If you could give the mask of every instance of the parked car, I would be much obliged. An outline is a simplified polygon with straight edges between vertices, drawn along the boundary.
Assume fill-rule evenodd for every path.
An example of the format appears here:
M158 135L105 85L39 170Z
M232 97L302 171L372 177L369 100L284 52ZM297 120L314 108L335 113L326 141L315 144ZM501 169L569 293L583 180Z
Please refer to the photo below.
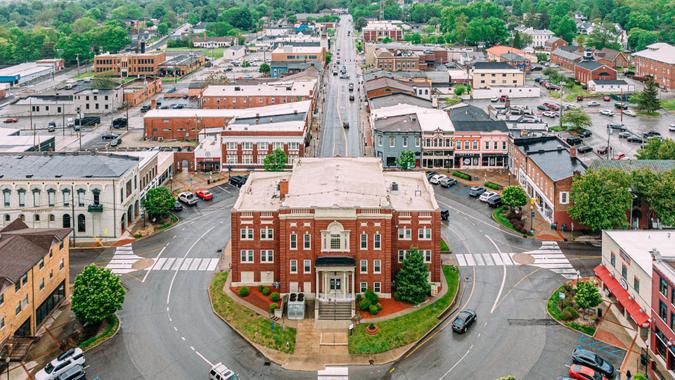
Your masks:
M571 378L578 380L609 380L605 377L602 374L588 367L580 365L571 365L568 373Z
M661 135L659 132L655 131L647 131L642 133L644 138L657 137L661 137Z
M440 186L443 187L447 188L453 186L457 183L457 179L447 177L440 180L439 181Z
M57 379L57 377L65 372L70 368L76 366L84 366L85 362L83 351L79 348L71 348L58 356L49 363L35 375L35 380L46 380Z
M56 380L87 380L86 375L84 367L80 365L76 365L69 368L62 373L56 377Z
M195 192L195 195L199 198L206 201L207 200L211 200L213 199L213 195L210 191L206 190L200 190Z
M345 129L349 129L350 125L349 126L349 122L343 122L343 128Z
M634 111L627 109L628 110L624 110L623 113L625 115L633 117L636 117L637 115Z
M548 107L547 107L543 105L538 105L537 108L538 110L547 111L548 111Z
M47 128L48 132L55 132L56 130L56 123L54 121L50 121Z
M110 147L115 147L119 146L122 142L122 138L120 137L118 137L114 139L110 142Z
M633 133L626 131L624 131L618 134L619 139L620 138L627 138L633 135L631 134Z
M565 140L570 146L574 146L578 145L582 143L582 139L580 137L572 136L565 139L567 140Z
M587 104L588 107L599 107L600 105L600 103L596 101L592 101Z
M550 110L557 111L561 108L556 104L552 103L544 103L544 106L548 108Z
M624 131L626 130L626 128L624 124L613 124L611 123L607 125L608 128L617 130Z
M114 133L103 133L101 136L101 140L106 141L111 141L118 138L120 136Z
M608 109L604 109L600 111L601 116L602 115L611 117L614 116L614 112Z
M242 186L246 183L247 179L247 177L245 176L231 176L228 182L232 185L240 188Z
M587 138L593 135L591 131L587 129L583 129L582 131L578 133L578 136L582 138Z
M644 143L644 139L639 136L635 135L630 135L632 136L627 137L627 141L633 143L640 143L640 144Z
M125 117L121 117L113 120L112 124L112 128L118 129L122 128L126 128L128 124L127 118Z
M487 204L492 208L494 208L498 207L502 204L501 197L500 195L496 194L495 194L487 200Z
M68 118L66 122L66 126L69 127L75 127L75 123L73 118Z
M193 193L189 192L184 192L179 194L178 199L181 202L189 206L192 206L197 204L198 203L198 199Z
M349 83L349 84L348 88L349 92L353 92L354 88L354 84L353 83Z
M6 118L4 121L4 123L17 123L18 121L18 119L16 118Z
M607 102L611 101L611 98L608 96L603 96L603 101Z
M441 208L441 213L440 213L442 221L448 221L449 219L449 210L445 208Z
M577 96L576 98L577 102L578 100L579 102L584 100L584 97L582 96Z
M492 99L491 97L491 102L495 103L499 101L499 98L497 97L493 97Z
M470 197L474 197L474 198L478 197L483 193L487 190L486 189L482 187L474 186L470 188L469 195Z
M626 110L628 109L628 105L626 103L618 102L614 104L615 108L618 109L622 110Z
M239 377L231 370L221 363L217 363L211 367L209 374L209 380L239 380Z
M519 109L513 109L513 107L510 111L511 114L514 115L522 115L523 111Z
M509 97L506 95L502 95L501 97L500 95L499 101L501 102L505 102L509 100Z
M546 117L554 118L558 116L558 113L556 112L551 111L547 111L542 114L542 115Z
M488 199L493 196L497 194L497 193L489 191L484 191L479 197L479 201L483 202L487 202Z
M587 145L583 145L577 148L577 153L582 154L588 153L593 151L593 148Z
M575 364L587 367L599 372L603 375L609 378L613 378L615 375L615 369L613 365L606 360L595 353L591 351L584 349L580 347L576 347L572 354L572 362Z
M434 176L438 174L437 172L433 171L428 171L424 174L426 174L427 180L429 180Z
M179 212L183 210L183 205L178 201L176 201L170 211Z
M354 101L355 99L354 95L352 94L350 94L349 97L349 101Z
M675 124L670 124L669 129L670 132L675 132Z
M616 153L612 158L612 160L621 160L625 158L625 153L619 152L620 153Z
M477 317L476 312L472 310L467 309L460 312L457 316L452 323L452 328L454 332L461 333L465 333L470 326L476 321Z
M445 179L443 178L448 178L447 176L439 174L435 175L428 181L432 184L436 184L435 185L439 184L440 180Z
M601 146L596 149L596 153L600 155L605 155L607 154L609 149L608 146Z

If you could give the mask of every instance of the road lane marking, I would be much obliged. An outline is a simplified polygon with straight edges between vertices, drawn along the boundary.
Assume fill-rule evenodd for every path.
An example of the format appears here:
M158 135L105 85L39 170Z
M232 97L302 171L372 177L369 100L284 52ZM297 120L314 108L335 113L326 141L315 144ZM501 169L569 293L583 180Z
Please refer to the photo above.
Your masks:
M165 270L169 270L167 269L171 268L172 264L175 262L176 258L168 258L166 264L161 268L159 269Z
M190 266L193 260L193 258L188 258L184 259L182 266L181 265L180 270L185 271L186 269L187 271Z
M199 271L203 271L207 270L208 266L210 263L210 259L206 259L202 260L201 264L198 269Z
M179 270L181 266L183 261L184 261L184 258L177 258L174 265L172 266L171 270Z
M203 233L189 248L186 252L183 258L187 257L190 252L196 245L196 244L202 240L202 238L212 231L215 227L215 225L208 230ZM170 302L170 298L173 285L173 284L178 273L176 269L172 278L167 294L167 302L166 300L167 306Z
M471 266L475 266L476 264L474 260L473 255L469 254L465 255L465 257L466 260L468 265Z
M475 260L477 265L480 266L484 266L485 264L481 255L482 254L477 254L473 255L474 260Z
M212 260L211 258L211 263L209 264L207 269L208 271L212 271L215 270L219 260L218 258L213 258Z
M195 353L211 367L213 367L214 364L204 357L199 351L195 351Z
M465 259L463 254L457 254L456 257L460 266L467 266L467 263Z
M200 264L202 259L198 258L195 258L190 266L188 270L193 271L197 270ZM206 260L205 258L204 260Z
M505 285L506 275L506 266L502 264L503 271L503 275L502 280L499 291L496 298L494 303L491 309L490 314L494 314L493 313L496 307ZM501 251L497 245L488 235L484 235L495 247L501 255Z
M169 244L170 243L166 243L155 258L153 264L146 273L143 278L141 282L144 283L147 278L149 274L157 264L157 263L160 258L162 254Z
M440 380L444 379L449 373L457 367L470 352L473 347L473 343L470 347L462 357L438 380Z
M514 263L510 255L506 253L499 253L505 265L513 265Z
M482 254L483 258L484 262L485 260L485 265L486 265L490 266L494 264L492 261L491 256L490 254Z
M496 265L504 265L504 263L499 253L493 253L491 254Z

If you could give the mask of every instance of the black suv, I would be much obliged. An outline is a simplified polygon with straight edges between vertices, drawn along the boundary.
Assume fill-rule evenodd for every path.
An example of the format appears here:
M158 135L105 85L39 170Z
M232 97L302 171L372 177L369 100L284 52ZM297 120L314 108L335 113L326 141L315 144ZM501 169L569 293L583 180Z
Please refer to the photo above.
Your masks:
M568 137L565 141L571 146L575 146L581 144L582 142L581 138L579 137Z
M229 180L229 183L234 186L239 187L239 188L245 184L247 180L247 177L245 176L231 176Z
M591 136L592 134L592 132L590 130L586 129L584 129L577 135L582 138L587 138Z
M578 346L572 353L572 359L573 363L581 365L586 366L600 372L608 378L613 378L615 374L615 369L613 365L598 355L591 351L586 350Z

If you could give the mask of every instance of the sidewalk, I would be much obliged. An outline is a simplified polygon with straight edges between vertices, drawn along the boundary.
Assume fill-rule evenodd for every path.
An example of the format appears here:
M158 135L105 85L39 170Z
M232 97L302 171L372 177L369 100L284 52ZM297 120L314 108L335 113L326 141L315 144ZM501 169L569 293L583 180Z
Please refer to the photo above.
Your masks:
M646 351L646 345L640 338L638 333L631 326L627 326L614 314L618 311L615 306L610 306L599 324L594 337L597 340L626 351L626 354L621 364L621 368L617 368L617 372L623 377L629 369L632 374L640 373L644 373L646 369L642 366L639 366L641 352Z

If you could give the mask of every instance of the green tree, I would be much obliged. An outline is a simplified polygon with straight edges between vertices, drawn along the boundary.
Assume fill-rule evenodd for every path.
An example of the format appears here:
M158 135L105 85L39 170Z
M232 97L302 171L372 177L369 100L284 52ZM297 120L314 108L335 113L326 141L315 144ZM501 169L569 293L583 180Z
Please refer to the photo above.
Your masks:
M89 17L81 17L75 21L72 25L72 29L73 33L86 33L88 32L97 26L97 22L93 19Z
M157 33L163 36L167 34L168 34L169 28L168 24L163 22L157 25Z
M408 250L401 269L396 276L396 289L394 293L395 300L416 304L423 302L430 293L431 289L428 279L428 275L429 271L427 266L424 262L423 255L415 248L413 247Z
M523 43L521 37L521 33L516 31L514 34L513 40L512 41L511 46L515 48L520 49L523 47Z
M645 84L644 90L639 94L638 99L638 108L643 111L653 113L661 107L659 98L658 97L658 89L656 83L652 80L648 80Z
M276 172L282 171L285 169L287 161L287 157L285 153L282 149L278 148L273 150L271 154L266 155L263 162L264 168L265 171Z
M570 197L574 204L569 209L569 213L572 218L594 231L622 227L626 225L628 211L632 203L632 195L629 190L631 185L630 176L623 171L615 169L602 169L598 170L588 170L584 174L573 179Z
M71 307L73 312L80 323L85 326L95 326L99 324L104 320L112 316L115 312L121 308L125 297L125 291L121 283L120 278L112 273L110 269L100 268L94 264L90 264L84 268L82 272L76 276L73 290Z
M118 25L105 25L96 29L91 32L91 41L94 46L105 52L117 52L131 43L131 40L126 29Z
M655 138L653 139L649 139L638 151L636 155L638 160L675 160L675 142L670 139L659 139Z
M527 204L528 199L526 194L524 190L519 186L508 186L503 189L501 196L501 201L511 209L518 207L519 208Z
M600 293L593 283L589 281L583 281L577 283L575 290L574 300L578 306L585 310L594 307L598 306L602 301L602 297Z
M332 60L332 53L329 51L328 50L325 54L325 64L328 65L329 65Z
M584 110L579 108L580 109L571 109L563 113L562 120L562 125L568 129L574 131L579 131L583 129L588 128L592 126L592 121L590 117Z
M149 190L146 194L145 200L143 202L143 206L146 210L149 216L161 218L166 217L176 201L173 195L169 189L165 187L156 187Z
M628 46L632 49L636 51L644 50L649 45L654 43L658 41L659 37L658 33L654 31L648 31L638 28L633 28L628 33Z
M647 190L647 197L650 206L658 218L661 224L668 226L672 226L675 225L675 202L672 201L675 199L675 170L660 172L656 177L656 178L652 187Z
M233 27L248 31L252 30L255 26L255 22L253 16L251 12L248 8L244 7L231 7L223 12L222 17L223 20L233 26Z
M558 36L571 43L577 32L576 22L573 18L568 15L566 15L552 20L551 25L551 30Z
M414 168L416 165L415 155L413 151L409 150L403 150L400 155L397 159L397 164L400 168L404 170L408 170Z
M259 72L264 74L267 75L270 73L271 69L269 65L270 64L264 63L260 65Z

